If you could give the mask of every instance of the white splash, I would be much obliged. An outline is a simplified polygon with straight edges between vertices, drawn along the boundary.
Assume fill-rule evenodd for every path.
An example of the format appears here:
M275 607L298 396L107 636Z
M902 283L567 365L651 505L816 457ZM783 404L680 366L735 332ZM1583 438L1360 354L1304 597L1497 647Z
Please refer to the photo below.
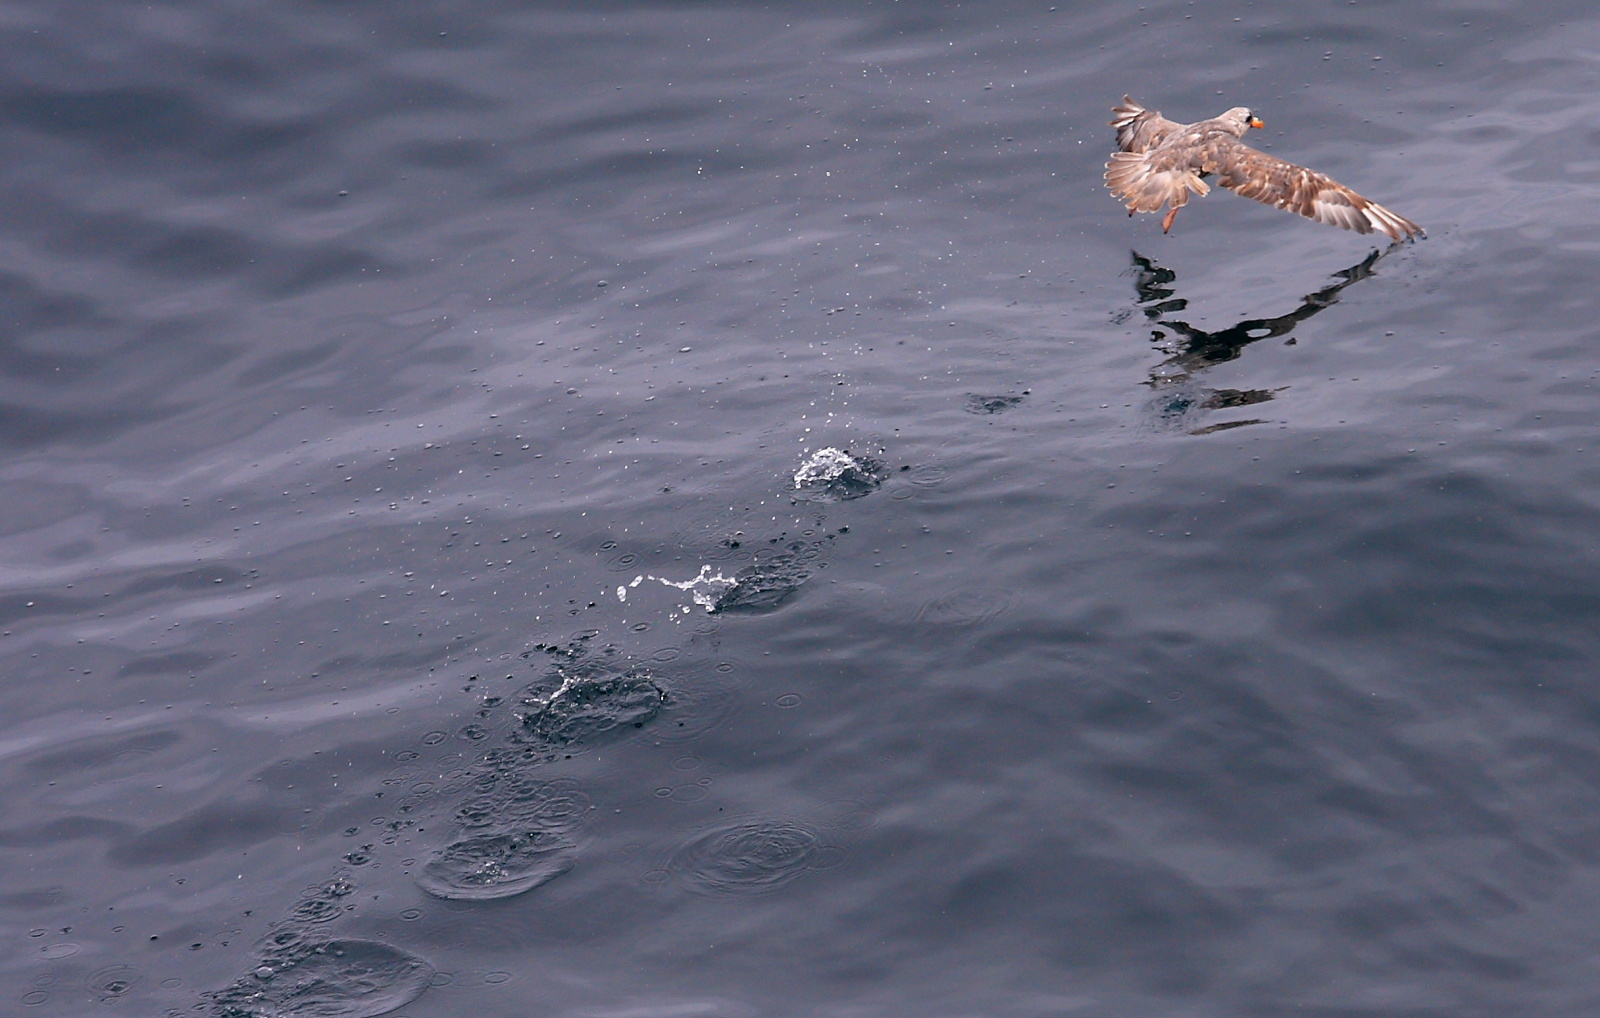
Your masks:
M793 477L794 487L798 489L818 484L827 484L840 477L848 470L859 467L858 462L842 450L832 447L826 447L816 451L804 461Z
M563 673L561 685L543 698L531 697L528 702L530 706L536 707L541 711L547 708L559 698L563 696L577 684L577 677Z
M699 574L688 581L674 581L664 578L652 576L647 577L668 586L689 592L695 603L710 611L714 608L719 598L725 593L737 585L737 580L720 572L712 573L712 567L707 564L702 566Z
M695 603L709 611L713 610L719 598L725 593L737 585L737 580L719 572L713 573L711 565L702 565L699 574L689 580L677 581L652 575L638 575L626 586L619 585L616 590L619 601L626 602L628 589L637 587L645 580L657 582L689 593ZM681 611L686 614L690 609L685 605Z

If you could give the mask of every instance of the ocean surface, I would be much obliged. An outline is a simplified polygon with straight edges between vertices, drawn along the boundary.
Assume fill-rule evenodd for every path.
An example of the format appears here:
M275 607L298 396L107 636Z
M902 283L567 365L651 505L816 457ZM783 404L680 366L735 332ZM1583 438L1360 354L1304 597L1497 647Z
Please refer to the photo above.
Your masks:
M149 3L61 0L0 5L0 1013L33 1016L632 1018L1067 1016L1560 1018L1600 1013L1600 12L1590 3L569 2ZM1391 247L1215 191L1162 232L1154 215L1130 220L1102 185L1111 107L1125 94L1182 122L1244 104L1267 123L1251 143L1324 172L1425 227L1427 239Z

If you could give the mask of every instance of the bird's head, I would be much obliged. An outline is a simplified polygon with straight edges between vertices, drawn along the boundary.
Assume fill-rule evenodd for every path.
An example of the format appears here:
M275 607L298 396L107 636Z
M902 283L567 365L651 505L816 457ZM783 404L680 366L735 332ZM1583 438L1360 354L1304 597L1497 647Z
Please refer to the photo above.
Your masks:
M1227 111L1219 118L1235 126L1238 134L1242 136L1249 128L1264 128L1264 122L1254 115L1250 109L1245 107L1235 107Z

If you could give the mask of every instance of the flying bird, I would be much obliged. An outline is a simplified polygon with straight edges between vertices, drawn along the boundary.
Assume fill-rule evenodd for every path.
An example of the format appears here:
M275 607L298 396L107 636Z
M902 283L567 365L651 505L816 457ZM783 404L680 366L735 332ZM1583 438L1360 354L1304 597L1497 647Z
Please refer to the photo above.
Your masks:
M1185 125L1163 118L1159 111L1147 110L1125 95L1121 104L1113 108L1118 148L1106 165L1105 184L1126 204L1130 217L1136 212L1154 212L1168 204L1161 228L1167 233L1178 211L1193 194L1203 196L1211 189L1204 179L1215 175L1219 184L1247 198L1362 234L1380 230L1396 241L1425 235L1418 225L1365 198L1323 174L1273 157L1247 146L1241 140L1248 129L1265 126L1247 107L1234 107L1216 117Z

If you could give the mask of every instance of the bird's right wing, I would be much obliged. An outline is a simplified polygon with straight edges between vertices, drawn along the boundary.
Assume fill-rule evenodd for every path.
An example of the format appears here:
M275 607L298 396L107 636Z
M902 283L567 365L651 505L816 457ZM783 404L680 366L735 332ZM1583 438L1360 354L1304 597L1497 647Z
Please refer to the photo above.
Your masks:
M1119 151L1138 154L1147 151L1168 134L1185 126L1162 117L1159 111L1147 110L1124 94L1121 104L1113 108L1114 119L1108 123L1117 129L1117 142Z

